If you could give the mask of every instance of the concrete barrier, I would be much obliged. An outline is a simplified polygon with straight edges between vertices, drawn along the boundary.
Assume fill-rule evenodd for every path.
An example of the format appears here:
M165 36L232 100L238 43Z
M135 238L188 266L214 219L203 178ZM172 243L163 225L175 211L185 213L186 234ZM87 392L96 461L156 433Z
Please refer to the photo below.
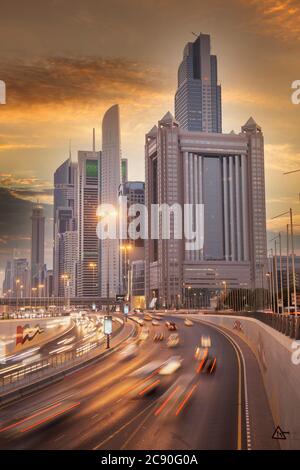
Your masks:
M287 431L286 440L279 440L282 449L300 449L300 344L256 319L227 315L195 315L194 318L220 326L232 331L247 342L255 354L259 364L275 425L279 425L283 431Z

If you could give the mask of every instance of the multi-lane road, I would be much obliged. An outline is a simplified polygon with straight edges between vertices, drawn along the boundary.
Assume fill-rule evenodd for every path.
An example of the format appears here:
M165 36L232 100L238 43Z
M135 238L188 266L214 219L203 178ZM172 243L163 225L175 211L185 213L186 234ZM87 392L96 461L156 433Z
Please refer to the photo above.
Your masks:
M276 442L272 440L273 423L255 358L247 346L225 332L197 321L193 326L185 326L183 319L175 318L181 343L177 348L169 349L166 343L168 335L164 317L157 326L144 322L150 331L149 337L130 350L124 343L127 353L122 355L122 347L97 363L82 369L43 390L0 409L0 448L5 449L201 449L236 449L277 448ZM195 359L195 349L202 335L211 336L210 355L216 359L213 371L202 372L201 362ZM181 367L171 375L161 374L163 364L173 356L180 356ZM153 342L153 334L158 331L164 332L164 341ZM139 335L129 341L136 343Z

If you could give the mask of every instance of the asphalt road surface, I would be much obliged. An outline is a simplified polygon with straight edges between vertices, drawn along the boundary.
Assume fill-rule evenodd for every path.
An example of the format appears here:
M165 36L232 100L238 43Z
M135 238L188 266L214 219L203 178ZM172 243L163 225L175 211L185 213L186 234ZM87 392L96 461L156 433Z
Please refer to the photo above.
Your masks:
M139 342L140 335L124 344L123 350L114 352L98 363L75 372L60 382L0 409L0 449L7 449L166 449L253 449L253 430L250 425L249 414L256 411L248 408L247 383L245 383L243 360L240 348L226 335L212 326L195 322L193 326L186 326L182 319L175 319L180 339L180 346L171 349L167 347L167 338L170 334L165 325L167 317L163 317L157 326L145 321L145 325L149 330L149 338ZM199 345L202 334L211 337L210 355L212 368L205 370L205 362L195 359L195 348ZM172 356L179 356L182 362L180 368L171 375L162 375L164 365ZM273 425L268 406L264 403L264 409L257 412L267 415L265 436L272 447L269 427ZM159 342L153 342L154 332L164 332L164 339ZM263 436L264 430L262 424L260 432ZM138 326L139 335L143 327ZM138 346L127 346L134 343Z

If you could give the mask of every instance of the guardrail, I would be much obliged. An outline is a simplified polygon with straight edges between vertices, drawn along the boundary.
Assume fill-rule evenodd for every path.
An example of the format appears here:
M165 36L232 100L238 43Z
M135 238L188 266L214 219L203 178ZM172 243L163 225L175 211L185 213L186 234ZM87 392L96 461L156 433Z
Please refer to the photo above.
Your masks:
M32 363L25 366L21 365L11 366L11 370L7 367L6 372L2 373L0 368L0 395L20 387L26 386L34 382L50 377L58 372L75 366L95 358L100 355L99 347L104 346L100 349L102 354L106 344L105 337L101 337L101 338L86 345L81 345L74 350L61 352L49 357ZM113 333L113 338L121 329L123 324L120 324Z

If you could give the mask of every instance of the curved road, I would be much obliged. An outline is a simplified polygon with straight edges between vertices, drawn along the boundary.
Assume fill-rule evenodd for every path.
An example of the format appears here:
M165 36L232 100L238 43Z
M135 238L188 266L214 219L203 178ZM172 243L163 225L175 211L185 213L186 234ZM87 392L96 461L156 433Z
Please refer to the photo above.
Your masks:
M124 359L119 352L114 352L97 364L84 368L42 391L0 409L0 448L5 449L183 449L251 449L251 433L245 389L243 362L239 347L221 331L210 325L196 323L191 327L184 326L183 319L175 319L182 344L177 349L167 349L166 341L154 342L152 338L154 331L164 331L165 337L169 335L164 323L168 317L164 317L158 326L152 326L150 322L144 322L150 329L149 338L140 343L135 356ZM210 335L212 342L211 352L217 360L214 373L196 373L199 363L195 361L194 352L202 334ZM174 355L182 357L182 367L170 376L157 375L157 367ZM157 388L151 393L152 382L157 382ZM141 373L144 366L149 368L146 375ZM269 418L269 409L264 409Z

